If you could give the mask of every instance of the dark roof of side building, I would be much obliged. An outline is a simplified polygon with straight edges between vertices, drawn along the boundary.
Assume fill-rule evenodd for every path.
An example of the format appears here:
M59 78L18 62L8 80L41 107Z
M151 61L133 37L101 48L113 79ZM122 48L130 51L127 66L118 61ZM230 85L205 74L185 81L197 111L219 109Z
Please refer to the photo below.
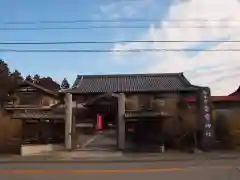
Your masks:
M229 95L229 96L233 96L237 95L240 96L240 85L237 90Z
M20 86L29 85L30 86L40 90L40 91L45 92L45 93L55 97L58 97L58 92L55 92L48 89L40 85L38 85L29 81L25 80L23 82L18 85Z
M123 92L142 92L173 91L196 90L198 87L191 84L185 77L182 73L164 73L162 74L127 74L105 75L78 75L76 79L72 88L67 90L62 91L62 93L76 93L80 94L95 93L99 93L114 92L118 93Z
M229 102L238 101L239 103L240 99L240 85L237 90L227 96L211 96L211 101L214 102ZM196 102L196 100L197 102L196 97L192 97L188 98L185 98L185 101L192 103Z

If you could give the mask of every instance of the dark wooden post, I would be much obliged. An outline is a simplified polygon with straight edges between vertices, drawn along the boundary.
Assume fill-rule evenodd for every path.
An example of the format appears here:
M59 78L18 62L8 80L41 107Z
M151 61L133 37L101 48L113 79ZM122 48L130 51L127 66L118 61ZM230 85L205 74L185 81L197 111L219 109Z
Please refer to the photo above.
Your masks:
M213 148L215 143L215 133L213 125L212 116L212 110L210 105L211 101L211 96L210 89L205 87L201 88L200 88L197 95L198 97L198 102L199 120L200 131L202 132L200 137L201 141L200 144L202 149L205 150L209 150Z
M126 138L125 137L126 133L125 120L124 113L125 115L125 94L121 93L120 95L119 93L118 104L118 123L117 127L118 129L117 134L118 132L118 136L117 139L118 137L117 143L118 149L123 150L125 149L125 142Z
M67 150L71 150L72 148L72 94L68 93L65 96L65 147Z

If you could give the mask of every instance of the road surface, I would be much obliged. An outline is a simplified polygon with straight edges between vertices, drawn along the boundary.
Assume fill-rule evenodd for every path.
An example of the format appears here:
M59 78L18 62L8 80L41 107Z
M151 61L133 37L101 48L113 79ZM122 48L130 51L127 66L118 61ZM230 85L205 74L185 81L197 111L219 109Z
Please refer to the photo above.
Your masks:
M238 160L223 160L201 161L190 161L186 162L180 161L172 161L144 163L99 163L79 163L75 162L71 163L4 163L0 164L0 179L3 180L24 180L28 179L41 180L46 179L69 180L77 180L81 179L86 180L97 180L101 179L108 180L130 180L134 179L141 180L161 180L165 179L170 180L218 180L240 180L240 161Z

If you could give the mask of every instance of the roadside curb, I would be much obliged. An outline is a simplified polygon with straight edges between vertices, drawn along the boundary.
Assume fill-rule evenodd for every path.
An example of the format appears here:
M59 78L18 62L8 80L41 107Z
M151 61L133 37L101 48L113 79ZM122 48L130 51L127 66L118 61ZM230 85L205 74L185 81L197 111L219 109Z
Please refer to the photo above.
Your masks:
M139 162L143 163L154 162L165 162L184 161L186 162L191 161L208 161L223 160L227 160L240 159L240 156L236 155L234 156L225 156L205 157L194 157L174 158L159 158L155 157L147 158L128 158L124 157L120 158L86 158L62 159L52 158L40 157L36 159L37 158L30 158L28 159L24 158L14 159L10 159L0 160L0 164L15 163L134 163Z

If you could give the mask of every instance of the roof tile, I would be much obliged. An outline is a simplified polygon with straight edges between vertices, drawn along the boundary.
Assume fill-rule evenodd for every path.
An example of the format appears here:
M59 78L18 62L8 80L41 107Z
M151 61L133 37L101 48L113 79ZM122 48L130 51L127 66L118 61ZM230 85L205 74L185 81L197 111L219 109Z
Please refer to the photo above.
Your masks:
M184 77L182 73L169 73L167 74L134 74L126 75L128 74L122 75L90 75L78 76L76 80L72 89L66 91L64 92L79 93L94 93L117 92L135 92L158 91L166 91L185 90L190 88L194 89L195 87Z

